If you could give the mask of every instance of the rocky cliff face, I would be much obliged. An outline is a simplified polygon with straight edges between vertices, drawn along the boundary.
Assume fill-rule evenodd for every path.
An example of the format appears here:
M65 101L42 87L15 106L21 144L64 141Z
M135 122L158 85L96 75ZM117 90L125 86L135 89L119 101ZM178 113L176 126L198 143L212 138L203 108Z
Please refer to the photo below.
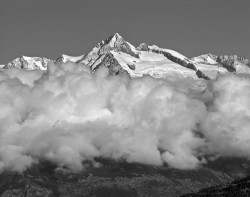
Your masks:
M103 60L101 62L94 66L92 70L94 71L98 69L100 67L104 66L109 68L109 74L113 75L124 74L129 75L122 67L119 63L114 57L112 53L109 52L105 53L101 59Z
M114 50L116 51L125 53L137 58L139 58L139 54L137 53L136 52L134 47L129 43L123 39L120 35L116 33L116 34L112 36L107 39L107 43L104 43L103 48L103 49L107 48L106 49L110 51L110 50Z
M217 62L222 63L232 64L241 63L247 65L249 65L250 67L250 60L249 60L246 58L236 55L222 55L217 57Z
M135 49L131 44L127 42L117 33L113 35L99 43L98 44L97 46L92 49L89 53L80 60L77 62L82 63L83 63L88 66L90 66L92 70L95 70L95 67L101 63L101 61L105 55L111 51L123 52L124 53L128 54L133 57L139 58L139 54L137 53L136 53Z
M222 55L217 57L217 62L222 65L230 72L237 72L237 70L236 65L240 64L247 65L249 68L250 66L250 61L247 59L246 58L235 55Z

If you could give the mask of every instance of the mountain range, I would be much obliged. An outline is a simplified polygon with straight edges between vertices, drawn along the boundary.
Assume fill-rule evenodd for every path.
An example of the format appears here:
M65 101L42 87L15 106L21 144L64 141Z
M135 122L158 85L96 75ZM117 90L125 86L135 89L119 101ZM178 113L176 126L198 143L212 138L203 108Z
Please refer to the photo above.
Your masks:
M170 79L174 77L198 79L214 79L219 75L227 73L250 73L250 60L236 55L224 55L218 56L210 53L201 55L190 59L183 55L173 50L161 48L155 45L151 46L143 43L136 47L125 40L117 33L116 33L97 44L94 48L87 53L79 56L70 56L63 54L54 60L43 57L32 57L22 56L15 59L5 65L1 65L0 68L5 69L13 67L30 70L46 70L49 62L58 63L64 63L69 61L80 64L83 64L87 66L94 72L99 68L104 66L109 68L110 74L116 74L125 73L132 77L141 77L144 75L149 75L156 78L168 78Z
M123 160L114 160L106 158L95 158L95 161L101 166L97 167L88 161L84 161L84 165L86 169L78 173L71 173L58 168L54 163L42 160L32 166L21 174L14 171L5 171L0 174L0 196L24 196L28 197L41 196L53 197L58 196L137 196L167 196L176 197L182 195L189 197L192 196L229 196L232 189L236 195L240 192L249 195L250 163L248 159L239 158L221 157L207 162L203 167L191 170L187 170L170 168L166 165L160 166L147 165L138 163L130 163ZM236 55L216 55L209 53L195 57L189 58L173 50L161 48L155 45L151 46L143 43L136 47L125 40L117 33L95 45L93 49L86 53L78 56L71 56L63 54L59 57L54 59L50 59L43 57L34 57L22 56L15 59L5 65L0 65L0 70L12 68L31 70L39 70L46 71L49 63L62 64L60 63L73 62L79 64L79 66L88 66L93 73L101 67L107 67L111 75L125 74L132 78L140 77L147 75L157 78L168 78L169 80L179 78L189 78L199 82L217 78L218 76L229 73L250 73L250 60ZM243 178L245 178L241 181L235 182L232 181Z

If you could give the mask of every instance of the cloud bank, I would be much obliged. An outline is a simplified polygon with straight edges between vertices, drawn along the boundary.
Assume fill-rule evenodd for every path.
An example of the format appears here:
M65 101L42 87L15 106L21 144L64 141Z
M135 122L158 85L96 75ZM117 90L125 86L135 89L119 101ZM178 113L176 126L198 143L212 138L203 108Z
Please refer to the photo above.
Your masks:
M174 83L161 79L155 79L147 76L135 79L129 79L125 76L109 76L106 68L99 69L96 73L92 74L88 68L82 65L70 63L55 65L51 63L48 67L48 71L43 73L15 70L0 72L0 172L6 170L12 170L21 172L40 160L48 160L68 169L75 171L83 169L82 161L93 160L97 157L102 157L114 159L123 159L129 162L137 162L152 165L161 165L165 163L174 168L183 169L193 169L206 162L204 155L234 156L250 157L250 136L249 132L250 126L250 80L249 76L224 75L215 81L211 81L204 91L194 92L186 86L190 81L179 81Z

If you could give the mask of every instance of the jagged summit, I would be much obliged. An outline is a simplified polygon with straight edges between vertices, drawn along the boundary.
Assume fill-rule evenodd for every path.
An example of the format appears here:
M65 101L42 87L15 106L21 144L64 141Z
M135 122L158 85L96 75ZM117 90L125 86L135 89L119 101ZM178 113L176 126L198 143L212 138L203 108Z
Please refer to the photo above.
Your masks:
M114 47L119 46L119 42L120 44L122 40L122 42L127 42L119 35L121 34L116 33L115 34L108 37L108 38L101 42L101 44L105 45L106 44L113 48L116 48Z
M206 53L208 54L203 54L199 56L192 58L192 60L198 63L202 63L213 64L217 64L217 60L218 56L211 53Z
M162 48L155 45L150 46L145 43L141 44L136 48L122 37L119 33L115 33L97 44L94 48L87 53L79 56L71 56L63 54L55 60L51 60L43 57L34 57L22 56L5 65L0 67L2 69L13 67L30 70L46 70L48 62L53 62L57 64L64 63L69 61L86 65L94 72L101 67L108 67L110 74L116 74L125 73L132 77L140 77L144 75L149 75L158 78L187 78L185 77L196 79L202 78L203 79L211 79L215 78L219 75L230 72L241 73L250 73L250 62L248 59L235 55L229 55L218 56L211 53L201 55L190 59L174 50Z
M44 57L30 57L22 55L21 56L15 59L3 67L4 69L12 67L16 67L20 69L33 70L46 70L47 68L47 64L53 60L48 59Z
M247 58L239 56L234 54L235 55L222 55L218 56L217 61L220 62L228 62L232 64L235 64L240 63L245 64L250 66L250 60L247 59Z
M141 43L136 49L140 51L149 51L149 48L147 44L145 43Z
M86 65L90 67L93 72L101 66L104 66L109 68L111 74L118 74L124 72L128 74L133 77L140 77L144 75L150 75L155 77L160 78L173 75L175 76L197 78L202 78L209 79L203 73L196 69L192 61L186 57L175 51L167 49L160 48L154 45L150 46L144 43L136 48L131 44L124 39L117 33L102 41L88 53L80 60L78 62Z
M100 65L104 59L107 55L107 54L111 52L111 51L120 52L124 53L136 58L139 58L139 53L132 44L131 44L125 40L117 33L115 33L115 34L111 36L97 44L97 46L95 47L80 60L77 62L82 63L83 63L88 66L93 70L97 69ZM109 55L110 58L113 55Z
M208 54L205 54L192 58L192 60L198 63L219 64L218 63L224 64L223 63L234 65L232 64L242 63L240 64L250 65L250 60L247 59L247 58L239 56L234 54L235 55L220 55L218 56L211 53L206 53Z
M57 63L61 63L69 61L85 64L87 66L94 72L101 66L108 67L110 74L116 74L125 73L132 77L140 77L144 75L150 75L157 78L166 78L164 77L174 78L178 77L183 78L187 77L196 79L201 78L208 79L205 75L196 68L191 60L177 52L172 50L160 48L156 46L149 46L144 43L136 48L128 42L119 34L115 32L115 34L98 43L94 48L85 55L75 56L70 56L63 54L53 62ZM34 61L38 59L34 56L33 60L26 61L16 60L8 64L11 67L25 68L29 70L34 69L46 70L47 66L43 61ZM53 60L49 60L48 62Z
M126 53L135 57L139 57L134 46L121 37L120 34L116 33L115 34L102 41L99 43L98 44L96 48L99 49L99 53L103 53L108 52L112 50L118 51Z
M216 70L220 70L224 69L222 73L221 71L222 74L227 72L240 73L250 73L250 60L249 60L246 58L236 55L222 55L218 56L210 53L206 54L205 54L192 58L192 60L196 63L196 67L200 67L200 69L204 71L204 69L209 70L215 70L214 66L218 66L219 68ZM209 65L211 66L213 67L209 67Z

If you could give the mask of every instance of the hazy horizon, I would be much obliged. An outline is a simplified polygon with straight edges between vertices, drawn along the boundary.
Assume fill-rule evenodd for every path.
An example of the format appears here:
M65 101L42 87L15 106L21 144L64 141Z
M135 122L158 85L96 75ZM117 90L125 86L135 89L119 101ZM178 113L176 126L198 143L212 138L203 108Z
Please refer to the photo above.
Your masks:
M100 41L117 32L127 41L136 46L143 42L152 45L154 44L160 47L172 49L177 51L188 57L192 57L207 53L212 53L217 55L226 54L236 54L250 59L249 48L249 37L250 33L249 22L250 14L248 10L250 2L244 0L232 2L226 1L202 1L196 0L184 1L180 0L168 1L116 1L112 0L104 1L91 1L85 2L78 0L73 1L65 0L56 0L52 1L46 0L41 1L25 0L21 1L9 0L2 0L0 3L0 22L2 28L0 32L1 43L0 48L0 64L4 64L9 62L21 55L32 56L39 56L54 59L58 57L62 54L77 56L85 53L93 48Z

